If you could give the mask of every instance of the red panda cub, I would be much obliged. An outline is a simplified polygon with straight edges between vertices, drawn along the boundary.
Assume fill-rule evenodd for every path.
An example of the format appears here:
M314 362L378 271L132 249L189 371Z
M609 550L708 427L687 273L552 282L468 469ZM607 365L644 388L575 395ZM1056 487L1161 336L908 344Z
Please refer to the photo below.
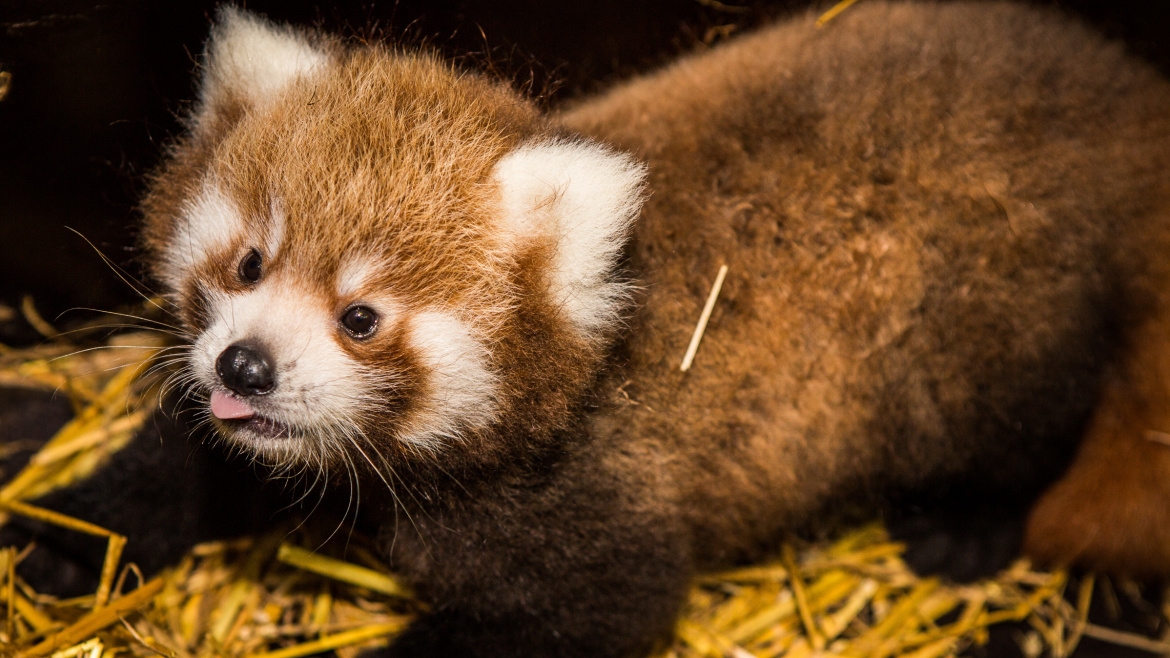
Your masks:
M807 14L690 58L549 116L503 85L429 56L296 31L231 8L223 10L207 44L198 104L144 202L146 255L193 336L185 375L223 439L270 467L359 484L362 521L378 536L385 556L432 609L386 651L401 656L626 656L643 654L668 637L692 573L765 555L787 534L822 527L828 515L875 511L900 501L922 510L994 508L1034 494L1063 467L1092 410L1121 324L1141 312L1148 263L1163 243L1170 201L1161 180L1170 162L1170 87L1151 70L1071 21L1050 13L999 3L862 3L819 30ZM720 265L730 268L692 369L678 367Z

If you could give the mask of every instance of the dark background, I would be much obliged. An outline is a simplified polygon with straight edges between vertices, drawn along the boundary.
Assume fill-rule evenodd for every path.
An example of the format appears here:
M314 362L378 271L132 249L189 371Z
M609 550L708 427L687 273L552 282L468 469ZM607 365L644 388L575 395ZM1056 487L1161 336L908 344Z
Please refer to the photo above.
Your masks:
M101 3L66 0L0 0L0 69L11 74L10 90L0 104L0 304L15 308L27 294L50 320L71 307L115 308L136 298L74 229L94 243L115 262L134 270L134 202L165 144L178 131L176 118L194 95L191 76L215 0L111 0ZM370 1L250 0L246 6L276 19L364 37L426 44L508 78L549 105L590 91L809 4L807 0L726 0L600 0L562 3L532 0L402 0L379 3ZM1110 35L1125 40L1133 50L1170 73L1170 3L1066 0L1055 4L1084 17ZM0 342L25 342L36 337L22 322L3 322L4 309L0 306Z

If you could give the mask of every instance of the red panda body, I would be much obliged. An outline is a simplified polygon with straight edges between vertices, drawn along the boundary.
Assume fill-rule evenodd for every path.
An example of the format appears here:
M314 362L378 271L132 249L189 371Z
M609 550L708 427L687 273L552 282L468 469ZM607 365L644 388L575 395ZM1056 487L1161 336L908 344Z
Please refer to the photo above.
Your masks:
M510 90L432 59L302 34L229 9L209 41L200 103L145 202L144 246L193 337L186 376L225 439L279 470L335 473L362 482L362 507L391 561L434 608L390 650L394 655L621 656L644 652L667 635L694 570L755 557L841 508L867 511L925 492L1003 502L1033 493L1061 469L1092 411L1120 329L1146 312L1170 204L1163 173L1170 162L1170 88L1153 72L1066 19L1004 4L873 4L857 6L819 31L807 15L690 59L547 117ZM730 270L692 370L678 368L716 272L725 262Z

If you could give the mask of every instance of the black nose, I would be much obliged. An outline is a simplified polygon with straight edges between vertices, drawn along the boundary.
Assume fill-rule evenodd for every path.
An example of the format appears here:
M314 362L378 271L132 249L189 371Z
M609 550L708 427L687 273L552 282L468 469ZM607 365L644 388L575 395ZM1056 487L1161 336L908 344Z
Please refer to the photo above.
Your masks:
M239 343L230 346L223 351L216 361L216 371L222 383L237 394L248 396L266 394L274 388L275 383L270 359L263 350Z

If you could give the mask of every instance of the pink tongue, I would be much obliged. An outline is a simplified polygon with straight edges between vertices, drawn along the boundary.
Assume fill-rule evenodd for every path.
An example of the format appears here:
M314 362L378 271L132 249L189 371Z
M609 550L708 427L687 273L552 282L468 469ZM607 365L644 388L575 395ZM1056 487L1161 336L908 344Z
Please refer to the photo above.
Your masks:
M211 393L210 406L212 412L218 419L247 419L253 417L255 412L243 401L229 394L217 391Z

